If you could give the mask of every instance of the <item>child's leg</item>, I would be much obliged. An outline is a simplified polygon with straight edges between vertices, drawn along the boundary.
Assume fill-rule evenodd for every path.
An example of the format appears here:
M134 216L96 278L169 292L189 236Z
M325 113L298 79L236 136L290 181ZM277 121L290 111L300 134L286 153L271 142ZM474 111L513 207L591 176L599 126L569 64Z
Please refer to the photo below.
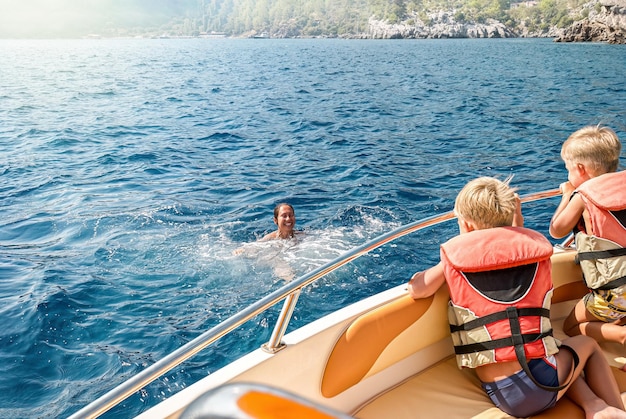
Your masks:
M617 342L623 345L626 344L626 330L624 327L614 323L608 323L597 321L594 322L580 323L580 329L583 335L589 336L600 342L607 341Z
M572 384L567 392L567 397L583 408L586 419L617 418L626 417L626 412L612 406L610 406L603 400L597 397L591 390L585 381L582 377L578 377Z
M575 336L581 334L592 337L598 342L607 341L617 342L626 346L626 328L621 326L621 320L614 323L609 323L602 321L593 315L586 309L584 300L580 300L565 320L563 327L564 332L571 336Z
M588 337L582 336L576 336L564 340L563 343L573 349L577 354L580 361L573 373L572 384L565 390L561 390L558 395L558 399L567 391L569 397L582 407L587 412L598 412L598 408L603 405L602 401L607 405L617 408L623 411L624 407L618 387L610 367L601 349L596 341ZM556 354L559 377L559 382L563 383L571 377L572 355L567 349L562 349ZM579 380L583 371L585 379Z
M563 331L570 336L574 336L578 335L583 334L581 326L581 323L587 323L599 320L596 318L586 309L584 300L582 299L577 302L577 303L568 316L565 320L563 326Z

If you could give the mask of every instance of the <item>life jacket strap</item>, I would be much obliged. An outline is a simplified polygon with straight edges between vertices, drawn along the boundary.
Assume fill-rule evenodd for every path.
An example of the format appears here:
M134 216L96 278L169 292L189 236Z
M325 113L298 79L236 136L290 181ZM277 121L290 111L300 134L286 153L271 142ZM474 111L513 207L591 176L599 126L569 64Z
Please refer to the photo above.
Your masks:
M579 252L575 257L575 261L578 265L582 260L589 260L604 259L622 256L626 256L626 248L615 248L617 249L599 250L595 251Z
M516 340L513 336L509 337L492 340L487 341L455 346L455 354L460 355L484 351L493 350L501 348L515 346L516 343L522 345L534 342L549 336L553 336L553 330L546 331L548 332L525 334L520 334Z
M537 386L545 390L557 392L567 387L573 378L573 376L564 384L557 386L547 386L538 382L534 377L531 372L526 358L523 343L520 339L521 335L521 329L517 309L514 307L507 308L507 312L510 316L509 319L513 340L516 342L514 347L517 359L525 373Z
M594 290L600 290L607 291L621 286L626 284L626 276L625 276L618 278L611 281L604 285L595 288ZM626 311L626 310L622 309L618 310L623 312Z
M616 249L601 250L595 251L579 252L575 257L575 263L580 264L580 261L589 260L607 259L617 257L626 256L626 248L618 248ZM626 284L626 275L611 281L601 286L594 288L594 290L600 290L607 291L621 286Z
M494 313L472 320L460 325L450 325L451 332L455 332L466 331L481 327L494 322L510 318L506 311L504 310ZM515 309L519 316L539 316L549 318L550 316L550 309L540 307L526 308L520 308L510 307L506 310ZM506 347L511 345L502 345Z
M525 354L524 345L552 335L552 330L541 333L523 334L521 330L519 319L521 310L530 310L534 312L541 309L518 309L515 307L507 307L507 309L499 313L504 313L509 322L511 333L510 337L483 342L457 346L455 346L455 353L458 355L477 352L505 347L513 347L518 361L526 374L537 386L545 390L550 391L557 392L567 387L573 379L573 376L564 384L557 386L547 386L538 382L531 373ZM574 359L573 363L575 368L577 364L577 357L574 352Z

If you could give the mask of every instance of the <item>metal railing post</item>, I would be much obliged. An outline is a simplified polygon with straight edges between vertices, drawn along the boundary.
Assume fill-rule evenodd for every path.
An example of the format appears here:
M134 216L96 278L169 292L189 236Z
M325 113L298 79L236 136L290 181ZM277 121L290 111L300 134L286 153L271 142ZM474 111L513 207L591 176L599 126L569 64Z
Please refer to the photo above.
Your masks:
M300 288L286 298L282 309L276 323L275 327L268 343L262 345L263 350L269 353L275 353L286 346L281 341L286 331L288 325L292 316L301 291Z

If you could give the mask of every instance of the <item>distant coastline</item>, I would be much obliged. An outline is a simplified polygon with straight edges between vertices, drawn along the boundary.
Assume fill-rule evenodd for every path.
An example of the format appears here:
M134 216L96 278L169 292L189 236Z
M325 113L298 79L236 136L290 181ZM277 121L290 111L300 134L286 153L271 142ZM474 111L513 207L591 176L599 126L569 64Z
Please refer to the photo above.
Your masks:
M508 10L502 10L497 19L488 16L469 16L460 9L425 11L411 11L406 9L393 18L376 15L363 19L363 13L353 23L329 24L337 17L320 15L312 24L310 18L293 17L270 24L268 19L257 19L246 25L234 25L227 23L241 18L238 11L232 11L233 15L213 23L213 18L204 11L194 17L183 18L174 14L160 16L162 23L153 18L143 17L144 24L130 24L125 18L103 24L93 20L85 19L80 23L64 24L46 19L45 24L35 25L36 19L30 17L21 23L12 20L10 16L0 16L0 39L17 39L84 38L88 39L123 38L183 39L188 38L245 38L258 39L291 38L402 39L512 38L551 38L559 42L604 42L616 44L626 44L626 0L593 0L573 9L554 11L560 13L560 19L548 20L540 14L541 0L529 0L518 2L512 2ZM535 16L532 20L525 16Z

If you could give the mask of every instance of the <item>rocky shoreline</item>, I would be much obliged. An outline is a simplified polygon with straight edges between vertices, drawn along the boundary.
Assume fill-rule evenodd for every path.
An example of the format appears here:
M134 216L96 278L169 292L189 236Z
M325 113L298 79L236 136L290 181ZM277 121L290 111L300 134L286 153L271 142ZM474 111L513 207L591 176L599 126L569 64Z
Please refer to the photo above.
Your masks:
M422 20L416 17L411 24L404 23L396 24L388 24L382 21L371 18L369 21L369 36L375 39L434 39L457 38L513 38L519 36L499 21L491 20L484 24L472 23L460 23L455 21L452 12L440 12L429 14L430 24L426 25Z
M600 12L590 11L589 15L586 19L576 22L564 31L563 34L555 39L556 42L606 42L612 44L626 44L626 0L600 0L599 4L601 8Z
M491 20L484 23L462 23L455 20L453 11L444 11L428 14L429 24L424 23L418 16L412 16L411 20L406 23L391 24L375 19L370 19L368 33L362 37L378 39L432 39L455 38L497 38L540 37L553 38L557 42L605 42L613 44L626 44L626 0L600 0L588 3L576 12L580 16L583 11L587 18L575 22L567 28L558 28L554 27L544 32L531 32L523 28L509 28L499 21Z

